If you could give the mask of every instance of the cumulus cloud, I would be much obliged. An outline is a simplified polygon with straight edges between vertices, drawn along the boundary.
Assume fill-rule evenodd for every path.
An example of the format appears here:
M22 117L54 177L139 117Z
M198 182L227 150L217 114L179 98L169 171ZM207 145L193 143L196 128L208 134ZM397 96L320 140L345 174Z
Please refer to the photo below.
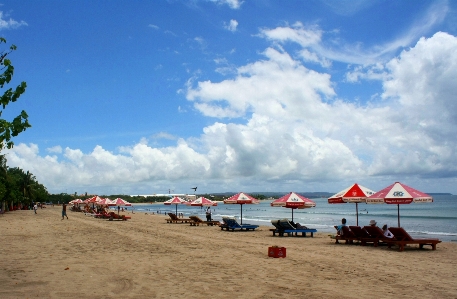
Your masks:
M3 13L5 12L1 11L0 12L0 30L5 29L15 29L22 26L28 26L28 24L24 21L19 21L19 22L11 18L7 19L5 18L9 17Z
M356 181L361 178L374 183L399 177L408 177L410 182L430 177L448 178L455 181L457 174L456 139L457 105L455 101L457 70L457 38L447 33L439 32L428 38L422 38L413 46L387 62L355 67L352 81L369 79L382 81L382 95L363 105L343 100L339 98L330 74L313 70L300 58L279 47L267 47L259 60L235 68L235 75L219 82L199 81L197 77L191 78L184 93L187 99L200 114L218 120L202 129L202 135L185 140L162 132L156 138L176 139L176 145L160 148L149 145L145 139L132 146L124 146L111 153L98 145L91 153L84 153L77 149L60 149L64 157L49 155L41 156L36 145L18 144L8 152L8 164L28 169L52 191L70 183L81 188L109 188L109 194L133 189L138 193L144 188L159 186L164 190L170 187L170 182L180 181L184 184L198 180L214 190L241 190L245 187L253 188L262 181L263 191L266 183L275 190L312 190L310 186L321 186L315 182ZM293 27L261 31L264 37L275 42L292 40L317 57L322 57L312 48L321 43L322 35L318 29L309 30L300 25ZM50 154L59 153L58 147L47 149Z
M220 5L228 5L230 8L235 9L239 9L244 1L236 0L209 0L212 2L216 3Z
M235 32L237 30L238 22L236 20L232 19L233 20L230 20L229 24L225 24L224 28L232 32Z

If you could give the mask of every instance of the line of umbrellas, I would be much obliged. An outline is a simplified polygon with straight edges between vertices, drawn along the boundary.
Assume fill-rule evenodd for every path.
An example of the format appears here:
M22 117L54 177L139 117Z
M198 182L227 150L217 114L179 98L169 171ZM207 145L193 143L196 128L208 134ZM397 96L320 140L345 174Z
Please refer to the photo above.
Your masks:
M117 198L113 200L112 200L108 198L101 198L98 196L94 196L94 197L86 199L87 200L76 199L69 202L69 204L93 204L103 206L103 205L112 206L131 206L131 203L121 198Z
M355 203L356 207L357 227L358 225L358 203L375 204L397 204L398 226L400 228L400 205L414 203L428 203L433 202L433 198L429 195L396 181L395 183L377 192L356 183L328 198L328 204ZM291 192L270 203L271 207L281 207L290 208L292 212L292 222L293 220L293 214L295 209L300 209L311 208L316 206L315 202L295 192ZM245 204L259 204L259 200L243 192L240 192L224 200L224 204L239 204L241 214L240 221L242 225L243 213L242 206ZM176 205L176 215L177 213L177 205L181 204L185 204L193 206L216 206L217 202L212 201L204 197L202 197L190 202L184 200L178 197L175 197L163 203L166 205Z
M328 203L332 204L347 203L356 203L357 227L358 225L358 203L375 204L396 204L397 206L398 227L400 227L400 205L414 203L428 203L433 202L433 198L429 195L396 181L394 184L388 186L380 191L376 192L360 185L356 183L348 188L337 193L328 199Z

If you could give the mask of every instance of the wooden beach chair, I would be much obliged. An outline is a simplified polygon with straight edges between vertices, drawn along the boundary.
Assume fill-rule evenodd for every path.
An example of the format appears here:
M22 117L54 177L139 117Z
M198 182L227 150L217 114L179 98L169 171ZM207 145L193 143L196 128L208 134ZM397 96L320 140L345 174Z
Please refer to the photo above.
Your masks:
M360 241L356 234L350 230L350 228L346 226L342 226L341 230L341 234L337 234L335 237L335 244L339 244L339 240L344 241L345 241L346 244L353 244L355 240L356 241ZM335 230L336 228L338 232L337 226L335 226Z
M283 232L283 235L279 234L279 236L284 236L285 233L289 236L296 236L300 233L302 237L306 237L308 232L312 238L314 233L318 231L316 229L304 228L295 228L292 224L288 219L280 219L278 223L281 228L282 228Z
M193 220L189 218L181 218L177 217L174 213L168 213L168 214L170 218L165 220L168 222L166 223L185 223L192 222Z
M392 243L394 240L391 238L387 238L379 227L375 226L364 226L364 230L365 230L370 234L371 238L369 241L372 241L375 248L379 245L383 245Z
M360 245L364 246L368 244L366 243L374 243L376 239L367 232L364 228L357 226L349 226L350 229L358 239L360 241Z
M221 223L218 221L205 221L200 218L201 217L195 216L189 216L189 217L192 221L190 223L191 226L195 226L204 225L211 226L218 225Z
M418 244L420 249L423 249L424 244L425 245L430 245L432 248L432 250L436 250L436 245L442 241L438 239L421 239L419 238L415 239L410 236L403 228L399 227L390 227L389 230L394 236L396 240L388 244L389 248L393 245L398 245L399 247L399 251L403 251L404 250L404 246L410 244Z

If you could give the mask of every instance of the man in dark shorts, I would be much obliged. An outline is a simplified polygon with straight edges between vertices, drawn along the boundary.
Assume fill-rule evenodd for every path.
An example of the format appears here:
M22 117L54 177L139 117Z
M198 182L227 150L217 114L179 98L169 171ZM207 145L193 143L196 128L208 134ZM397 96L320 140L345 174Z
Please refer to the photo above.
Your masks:
M62 219L63 221L65 216L68 220L68 217L66 213L66 204L64 203L62 207Z

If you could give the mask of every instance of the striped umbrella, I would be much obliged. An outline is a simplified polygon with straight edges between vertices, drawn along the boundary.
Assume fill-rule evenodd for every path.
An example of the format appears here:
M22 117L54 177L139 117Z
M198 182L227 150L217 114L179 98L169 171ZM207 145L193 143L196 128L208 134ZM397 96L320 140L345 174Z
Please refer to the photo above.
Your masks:
M400 227L400 204L421 203L428 203L433 202L433 198L427 194L412 188L399 182L395 182L395 183L372 195L366 199L367 204L375 204L379 203L392 204L397 204L398 223L398 227Z
M359 185L356 182L355 184L346 189L343 190L337 193L328 199L328 204L351 203L356 203L356 211L357 227L358 225L358 203L366 203L366 198L375 193L374 191L363 186Z
M175 215L177 215L177 206L180 204L185 204L186 202L185 200L180 198L181 197L175 197L169 200L164 202L165 205L174 205L176 206L176 210Z
M242 192L240 192L227 199L224 200L224 204L240 204L241 215L240 220L240 224L242 224L242 208L243 204L258 204L259 202L259 200L249 195Z
M291 192L287 194L276 200L272 202L271 203L270 205L274 207L281 207L290 208L292 211L292 222L293 220L293 215L294 209L301 209L314 207L316 206L315 202L301 195L294 192Z

